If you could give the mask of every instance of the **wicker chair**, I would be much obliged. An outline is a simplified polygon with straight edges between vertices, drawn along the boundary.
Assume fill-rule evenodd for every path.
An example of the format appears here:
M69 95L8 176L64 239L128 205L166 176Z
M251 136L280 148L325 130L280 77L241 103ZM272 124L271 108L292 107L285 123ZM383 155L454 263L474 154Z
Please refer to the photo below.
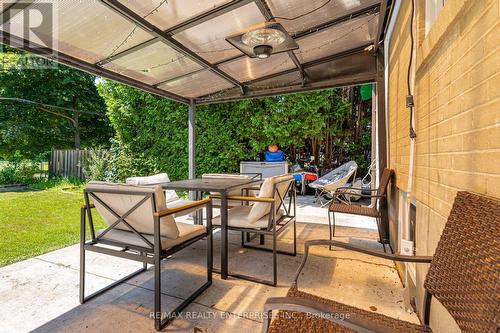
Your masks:
M263 321L263 332L386 332L432 332L429 326L431 301L432 295L446 308L461 330L465 332L497 333L500 326L500 299L499 295L500 271L500 217L500 200L459 191L433 257L405 256L375 252L348 244L329 240L306 241L304 259L297 272L287 297L269 298L264 307L268 320ZM424 285L426 291L423 317L424 325L419 325L360 309L316 296L298 290L297 281L308 257L309 246L331 245L397 261L424 263L431 263ZM269 328L273 310L279 310L277 315Z
M335 234L335 213L341 213L366 216L376 218L379 236L379 241L383 246L384 252L386 251L385 246L387 244L393 253L390 243L388 226L383 220L387 221L387 190L389 183L393 176L394 171L390 169L384 169L378 189L372 189L371 192L376 192L375 194L365 195L360 192L359 196L362 197L374 199L370 206L365 206L353 204L334 202L329 206L328 214L330 233L330 240L332 240ZM335 196L342 196L352 190L359 190L355 188L340 188L335 192Z

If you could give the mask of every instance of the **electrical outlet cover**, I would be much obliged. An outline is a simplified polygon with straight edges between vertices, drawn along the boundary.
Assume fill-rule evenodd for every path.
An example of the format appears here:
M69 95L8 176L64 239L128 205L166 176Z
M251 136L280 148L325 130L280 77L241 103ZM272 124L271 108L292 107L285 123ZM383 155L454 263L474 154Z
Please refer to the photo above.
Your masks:
M404 255L413 256L414 254L414 242L402 239L401 242L401 254Z

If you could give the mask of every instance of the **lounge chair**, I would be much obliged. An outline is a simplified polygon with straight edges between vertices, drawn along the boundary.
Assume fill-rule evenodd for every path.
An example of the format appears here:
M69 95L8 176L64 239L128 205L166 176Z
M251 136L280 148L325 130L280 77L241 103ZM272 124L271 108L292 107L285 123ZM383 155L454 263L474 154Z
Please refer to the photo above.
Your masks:
M161 184L161 183L170 182L170 180L167 173L162 173L151 176L130 177L125 180L126 184L142 186ZM165 190L165 196L167 207L171 209L189 204L193 202L193 200L185 199L181 199L177 194L175 190ZM196 210L195 208L184 210L173 215L177 217L189 214Z
M212 211L210 199L201 200L171 209L167 208L164 192L161 186L139 186L101 182L90 182L84 191L85 203L81 210L80 271L80 304L95 297L146 270L148 264L154 265L154 315L155 329L160 330L199 295L212 284L212 238L211 225ZM206 237L207 239L207 281L178 306L166 316L162 316L161 302L161 261L184 248ZM85 251L91 251L122 258L137 261L143 263L143 267L131 274L88 296L85 296ZM189 209L199 209L207 207L207 226L187 224L175 221L173 215ZM102 230L94 230L92 208L97 210L109 227ZM90 232L90 239L87 239L87 225Z
M255 282L273 286L277 286L277 253L296 256L296 207L294 185L294 179L292 175L288 175L277 176L266 178L261 187L258 196L249 196L233 195L226 198L241 204L228 210L228 229L242 232L241 245L244 247L273 252L273 266L272 273L273 277L272 281L249 276L237 273L229 273L228 275ZM293 223L293 252L283 251L277 249L277 237L283 232ZM259 235L261 236L261 244L263 244L262 238L267 235L272 237L272 249L268 249L263 247L247 244L248 238L245 242L245 233ZM213 227L220 227L220 216L213 218ZM241 205L242 202L253 202L253 205ZM214 200L219 196L212 196Z
M389 229L387 223L387 189L394 174L394 171L390 169L384 169L380 181L379 188L371 191L376 193L367 195L363 194L358 194L362 197L372 199L372 203L368 206L364 206L345 202L332 202L328 210L328 214L330 233L330 240L335 236L335 213L340 213L365 216L372 217L376 219L379 236L379 241L383 246L384 252L386 251L385 246L387 243L392 253L392 248L390 244L389 235ZM345 191L349 191L353 188L338 188L334 194L335 197L345 195Z
M361 194L371 194L372 173L376 167L376 161L374 160L370 165L366 174L363 178L359 178L350 183L346 183L346 186L339 188L339 190L347 189L343 193L339 195L335 195L335 199L339 201L350 205L353 201L357 201L362 198Z
M433 257L419 256L409 256L381 253L341 242L329 240L311 240L306 242L303 261L296 273L291 288L286 297L269 298L264 305L265 317L262 332L382 332L386 333L407 332L432 332L430 327L431 301L433 297L444 306L462 331L474 333L498 332L500 308L499 286L500 276L500 242L498 238L500 231L500 200L466 192L458 192L452 209ZM424 283L425 293L422 325L408 322L344 304L298 290L298 280L307 260L310 246L330 245L386 259L403 262L431 263ZM270 325L272 311L279 311L274 320Z
M323 207L330 203L333 199L333 193L339 188L343 186L351 179L355 179L356 172L357 168L357 164L355 161L351 161L344 164L309 184L311 188L315 189L315 194L316 200L320 202L322 207ZM328 201L324 203L321 201L322 197L326 197Z

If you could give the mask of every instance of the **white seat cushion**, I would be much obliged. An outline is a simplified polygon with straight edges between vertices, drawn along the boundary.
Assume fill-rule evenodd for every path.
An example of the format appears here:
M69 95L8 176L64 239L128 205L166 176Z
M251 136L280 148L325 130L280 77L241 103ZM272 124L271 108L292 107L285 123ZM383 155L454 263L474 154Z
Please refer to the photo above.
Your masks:
M162 250L168 249L185 242L206 232L206 227L201 225L195 225L179 222L175 222L179 231L179 235L177 238L173 239L165 237L161 237ZM103 239L107 239L127 244L145 247L149 247L144 241L131 231L127 231L114 229L106 233L103 237ZM152 235L147 234L143 234L144 237L154 245L154 239ZM104 229L97 231L99 235Z
M140 186L102 182L88 182L86 190L92 193L119 215L122 215L139 203L146 195L154 195L156 206L156 212L167 208L163 191L161 186ZM153 207L152 209L151 199L147 199L129 215L125 219L129 224L139 232L149 234L153 234L154 224ZM177 238L179 233L173 216L170 215L160 218L160 235L173 239ZM112 225L117 219L108 209L97 200L91 198L96 208L108 225ZM122 222L115 226L118 229L129 231L131 230ZM99 191L118 191L122 193L109 193Z
M285 198L287 189L294 178L291 174L284 174L286 175L277 176L266 178L261 187L259 193L258 197L263 198L275 198L275 208L278 209L281 201L278 192L283 200ZM258 221L264 216L270 213L271 209L271 203L263 202L255 202L255 204L253 205L248 217L249 221L254 222ZM274 184L276 184L276 193L273 193Z
M228 210L228 226L247 228L252 228L259 229L268 227L269 219L269 215L266 215L254 222L253 222L248 219L250 211L253 208L250 206L238 206ZM218 216L212 219L212 225L221 225L221 218L222 217ZM276 215L276 221L282 216L284 212L283 210L279 210Z
M167 202L167 208L171 209L188 204L193 202L195 201L190 200L178 199L178 200ZM177 217L186 215L191 213L201 208L197 207L193 207L193 208L174 214L174 217Z
M134 177L130 177L126 179L126 184L137 185L152 185L161 183L170 182L170 180L167 173L161 173L152 176ZM180 199L175 191L176 190L165 190L165 199L167 203L178 200Z

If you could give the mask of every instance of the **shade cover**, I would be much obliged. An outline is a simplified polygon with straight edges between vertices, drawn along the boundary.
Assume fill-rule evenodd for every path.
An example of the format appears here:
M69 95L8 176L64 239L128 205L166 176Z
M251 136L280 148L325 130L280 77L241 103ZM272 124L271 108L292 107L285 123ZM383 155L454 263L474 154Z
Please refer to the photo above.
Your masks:
M1 17L0 30L3 42L107 78L113 79L186 104L193 99L198 103L207 103L259 96L294 92L375 80L376 66L372 52L381 40L392 1L387 1L382 6L379 0L199 0L51 0L22 1L13 5L14 1L0 0ZM278 22L298 46L296 50L273 54L267 59L250 58L226 41L226 37L263 22ZM37 12L37 6L48 2L52 5L52 24L45 27L36 27L32 22L49 17L42 11Z

